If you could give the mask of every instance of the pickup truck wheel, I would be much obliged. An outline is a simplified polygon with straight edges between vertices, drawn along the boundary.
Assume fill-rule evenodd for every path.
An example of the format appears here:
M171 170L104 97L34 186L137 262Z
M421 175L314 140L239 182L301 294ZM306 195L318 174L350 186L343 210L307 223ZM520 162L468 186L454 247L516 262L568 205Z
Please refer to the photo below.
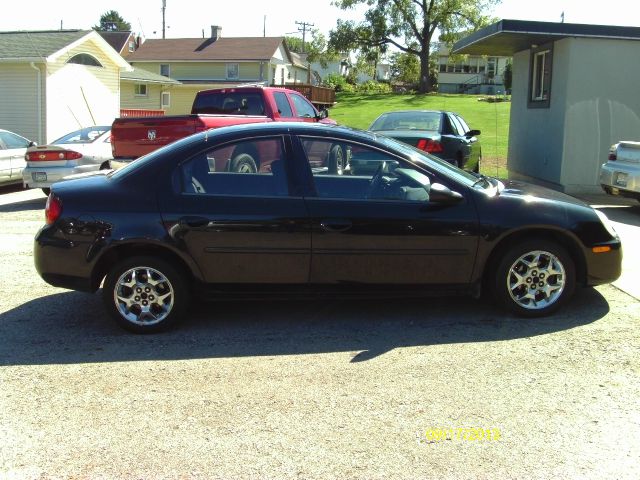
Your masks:
M173 265L163 260L151 257L138 256L124 259L116 264L107 274L103 287L103 297L107 310L121 327L135 333L154 333L165 329L176 323L186 312L189 302L189 291L186 285L185 279Z
M252 156L246 153L242 153L233 158L231 162L231 171L239 173L257 173L257 168L256 163Z
M328 170L329 174L342 175L346 166L345 163L345 158L344 151L340 145L333 145L329 153L328 164Z

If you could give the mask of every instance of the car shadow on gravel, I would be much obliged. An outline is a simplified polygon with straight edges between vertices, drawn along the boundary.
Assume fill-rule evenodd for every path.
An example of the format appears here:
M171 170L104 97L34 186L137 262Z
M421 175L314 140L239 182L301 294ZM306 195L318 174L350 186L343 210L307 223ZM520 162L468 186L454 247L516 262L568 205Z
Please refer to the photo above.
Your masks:
M616 207L596 207L596 209L602 212L611 220L615 222L622 223L633 226L640 227L640 203L639 205Z
M232 301L199 303L193 308L190 315L173 331L152 335L134 335L121 330L106 314L99 295L68 292L41 297L0 314L0 365L31 365L189 359L322 353L333 352L353 352L352 362L366 361L399 347L497 341L536 336L578 327L597 321L609 312L609 305L597 290L589 288L580 290L570 305L557 314L543 319L529 320L507 315L490 306L464 297L393 300Z

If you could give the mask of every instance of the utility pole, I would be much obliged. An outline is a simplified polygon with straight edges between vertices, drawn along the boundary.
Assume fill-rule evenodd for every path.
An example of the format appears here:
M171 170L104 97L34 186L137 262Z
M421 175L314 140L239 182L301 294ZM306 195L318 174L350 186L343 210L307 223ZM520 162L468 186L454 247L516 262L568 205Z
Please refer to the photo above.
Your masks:
M305 39L306 35L307 27L312 27L315 25L312 23L298 21L294 22L298 25L299 25L298 30L302 32L302 38L303 44L302 48L304 54L305 51Z
M165 18L166 4L166 0L162 0L162 38L165 39Z

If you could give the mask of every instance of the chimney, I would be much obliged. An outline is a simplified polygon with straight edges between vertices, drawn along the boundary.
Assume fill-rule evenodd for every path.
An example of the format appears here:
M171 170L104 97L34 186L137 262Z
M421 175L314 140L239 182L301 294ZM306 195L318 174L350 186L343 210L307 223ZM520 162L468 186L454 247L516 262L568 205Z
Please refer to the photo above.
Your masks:
M222 27L220 26L215 25L211 25L211 37L214 41L222 37L221 36Z

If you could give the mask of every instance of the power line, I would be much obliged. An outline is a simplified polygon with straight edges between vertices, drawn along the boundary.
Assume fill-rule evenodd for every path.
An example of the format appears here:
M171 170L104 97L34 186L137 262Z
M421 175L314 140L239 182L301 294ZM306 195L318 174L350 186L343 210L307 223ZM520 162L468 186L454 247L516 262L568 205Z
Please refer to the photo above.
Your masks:
M299 26L297 31L302 32L302 53L306 52L305 51L305 39L306 35L307 27L311 27L316 26L312 23L310 23L302 21L298 21L294 22Z

